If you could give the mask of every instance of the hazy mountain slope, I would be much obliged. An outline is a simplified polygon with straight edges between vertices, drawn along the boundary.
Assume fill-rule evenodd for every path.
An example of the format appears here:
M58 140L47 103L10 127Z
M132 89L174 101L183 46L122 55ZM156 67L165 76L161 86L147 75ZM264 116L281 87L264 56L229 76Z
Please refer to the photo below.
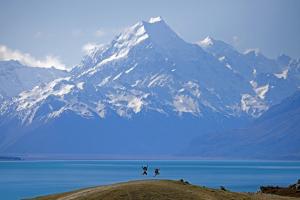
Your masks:
M257 97L251 98L248 93L244 95L245 99L251 101L251 99L261 99L268 107L280 103L285 98L291 95L299 89L300 85L299 68L299 60L295 60L285 55L281 55L276 59L271 59L266 57L257 50L249 50L243 53L238 52L234 47L222 41L214 39L210 37L207 37L198 43L204 50L210 53L222 62L227 67L237 74L239 74L248 81L251 86L253 91Z
M249 158L272 159L300 159L300 147L299 143L300 139L300 92L298 92L286 99L279 104L272 107L265 113L246 128L223 131L212 133L199 137L192 142L190 148L185 153L199 156L208 157L212 156L215 157L238 158Z

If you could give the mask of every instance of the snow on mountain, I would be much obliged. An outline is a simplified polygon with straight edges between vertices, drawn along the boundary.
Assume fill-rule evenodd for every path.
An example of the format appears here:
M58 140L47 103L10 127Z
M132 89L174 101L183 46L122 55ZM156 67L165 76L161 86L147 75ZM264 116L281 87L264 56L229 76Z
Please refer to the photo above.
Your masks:
M210 53L216 57L222 62L229 66L237 73L241 74L245 78L250 78L254 70L258 73L276 73L281 70L285 68L285 66L280 64L275 60L267 58L256 49L251 49L247 50L243 53L238 52L233 46L222 41L217 40L209 36L197 43L200 46L206 51Z
M151 18L148 22L144 21L137 23L120 34L109 44L95 48L86 55L79 66L73 69L72 74L68 79L55 80L47 85L36 88L31 91L23 93L11 103L19 111L25 111L17 113L23 120L27 118L22 115L32 109L38 109L48 98L53 96L61 101L63 106L59 108L60 112L71 110L78 114L92 116L97 115L103 117L110 112L116 112L119 116L131 118L135 114L142 111L153 110L158 112L179 115L183 113L189 113L196 116L203 117L203 111L221 113L225 116L239 116L245 113L254 116L258 116L266 110L270 105L266 97L273 86L269 84L269 80L263 81L258 77L265 72L258 65L267 65L274 62L266 58L260 53L251 51L244 54L239 53L231 46L221 41L208 37L199 42L199 46L185 42L166 24L161 17ZM56 109L44 115L59 117ZM40 116L40 118L47 119L47 116ZM94 109L100 105L101 109ZM278 73L272 76L279 77ZM4 108L1 113L6 113ZM252 74L255 69L256 75ZM278 64L273 68L278 68ZM254 64L258 67L253 68Z
M12 61L0 61L0 93L3 98L10 98L16 95L25 90L29 90L38 85L42 83L46 83L51 81L59 77L62 77L66 75L66 71L59 70L52 68L40 68L28 67L21 64L17 61L10 60Z
M163 20L160 16L156 17L153 17L149 19L149 23L155 23L159 22Z
M94 110L95 105L102 104L105 111L101 110L102 116L111 110L124 117L129 117L144 110L154 110L158 112L180 115L183 113L189 113L196 116L201 116L202 110L208 110L214 112L219 112L225 115L241 115L235 112L237 105L241 102L240 89L247 91L250 87L247 82L241 81L240 77L233 73L228 69L223 67L223 64L194 44L190 44L178 37L161 18L152 19L148 22L142 21L129 28L119 35L108 45L92 52L84 58L81 65L74 69L73 74L67 84L74 85L82 84L83 87L73 87L71 92L63 97L67 108L71 104L84 104L86 109L93 113L100 112ZM80 94L75 102L73 93ZM80 97L89 96L92 98L86 99L81 99ZM16 104L19 104L20 99L16 99ZM241 83L238 85L234 84L237 82ZM41 91L46 90L42 88Z
M137 23L114 38L111 43L105 45L97 46L88 53L77 67L73 68L68 77L57 79L49 83L40 85L20 94L11 101L4 103L0 108L0 129L5 130L2 136L5 140L0 144L0 150L22 151L32 145L32 152L44 147L38 147L31 142L43 140L38 134L42 132L55 144L69 137L68 133L72 126L74 146L81 145L82 136L80 130L90 130L85 132L98 141L104 139L101 147L88 139L95 147L95 151L109 144L108 140L115 144L114 138L118 137L123 138L122 131L127 131L132 141L129 145L145 150L147 141L141 141L135 138L142 132L161 137L161 142L167 142L171 132L176 147L191 137L203 129L221 129L227 126L231 126L235 120L245 120L260 116L272 105L296 90L295 85L288 87L298 79L295 75L293 80L289 80L289 74L285 80L275 75L289 68L298 69L297 67L283 66L259 53L248 52L242 55L231 46L221 41L208 38L198 44L192 44L184 41L168 26L162 18L157 17ZM21 127L18 131L9 129L10 126ZM9 136L13 132L18 132L17 136ZM190 130L187 135L181 133L185 130ZM99 131L106 136L96 135ZM189 127L200 127L193 130ZM157 142L157 149L161 148Z
M280 73L274 74L277 78L282 79L280 78L287 79L288 73L288 69L287 69L285 70L284 70Z
M204 49L204 50L218 58L220 62L224 63L226 67L233 70L233 72L238 74L248 81L251 86L255 96L248 93L242 96L242 110L246 111L249 110L247 105L252 104L252 108L256 108L258 116L265 111L271 106L278 103L285 98L293 94L299 87L299 77L294 77L300 74L298 72L294 73L289 78L290 70L295 69L292 65L297 62L285 55L281 55L275 60L267 58L258 50L254 49L250 49L242 53L238 52L234 47L222 41L214 39L210 37L207 37L200 42L196 43ZM257 101L259 99L262 101Z

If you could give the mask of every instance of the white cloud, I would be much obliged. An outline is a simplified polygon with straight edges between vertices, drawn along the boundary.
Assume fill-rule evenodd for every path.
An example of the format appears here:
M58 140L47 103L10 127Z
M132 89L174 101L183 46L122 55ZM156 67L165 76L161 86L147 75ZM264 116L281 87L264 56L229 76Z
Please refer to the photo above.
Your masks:
M43 60L39 60L35 58L29 54L28 53L24 53L18 50L13 50L8 48L7 46L3 45L0 44L0 60L8 61L9 60L16 60L23 64L28 66L33 67L49 68L54 67L58 69L61 69L66 70L67 68L59 59L59 58L51 56L51 55L46 56Z
M86 44L82 47L82 51L86 54L90 53L93 49L98 48L104 47L103 46L103 44L88 43Z
M103 30L100 29L96 31L95 34L96 37L102 37L107 34L106 33L104 30Z

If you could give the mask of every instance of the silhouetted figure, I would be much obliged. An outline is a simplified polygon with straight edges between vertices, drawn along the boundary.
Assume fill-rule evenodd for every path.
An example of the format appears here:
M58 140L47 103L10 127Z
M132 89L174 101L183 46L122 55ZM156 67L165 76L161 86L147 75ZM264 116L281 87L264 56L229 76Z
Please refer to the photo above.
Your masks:
M148 165L146 166L142 166L143 173L141 174L143 175L147 175Z
M156 168L154 172L154 177L158 176L160 173L160 169L158 168Z

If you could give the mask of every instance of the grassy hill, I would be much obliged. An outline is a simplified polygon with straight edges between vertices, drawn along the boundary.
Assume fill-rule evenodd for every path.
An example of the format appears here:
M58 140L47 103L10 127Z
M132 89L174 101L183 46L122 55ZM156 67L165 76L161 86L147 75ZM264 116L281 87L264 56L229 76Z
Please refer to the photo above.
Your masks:
M65 193L57 194L34 198L34 200L52 200L56 199L65 200L100 200L140 200L188 200L237 200L281 200L296 199L298 198L276 196L276 195L265 194L243 193L239 193L226 191L191 185L180 181L162 180L146 180L144 181L133 181L129 182L97 187L89 188L84 189Z

